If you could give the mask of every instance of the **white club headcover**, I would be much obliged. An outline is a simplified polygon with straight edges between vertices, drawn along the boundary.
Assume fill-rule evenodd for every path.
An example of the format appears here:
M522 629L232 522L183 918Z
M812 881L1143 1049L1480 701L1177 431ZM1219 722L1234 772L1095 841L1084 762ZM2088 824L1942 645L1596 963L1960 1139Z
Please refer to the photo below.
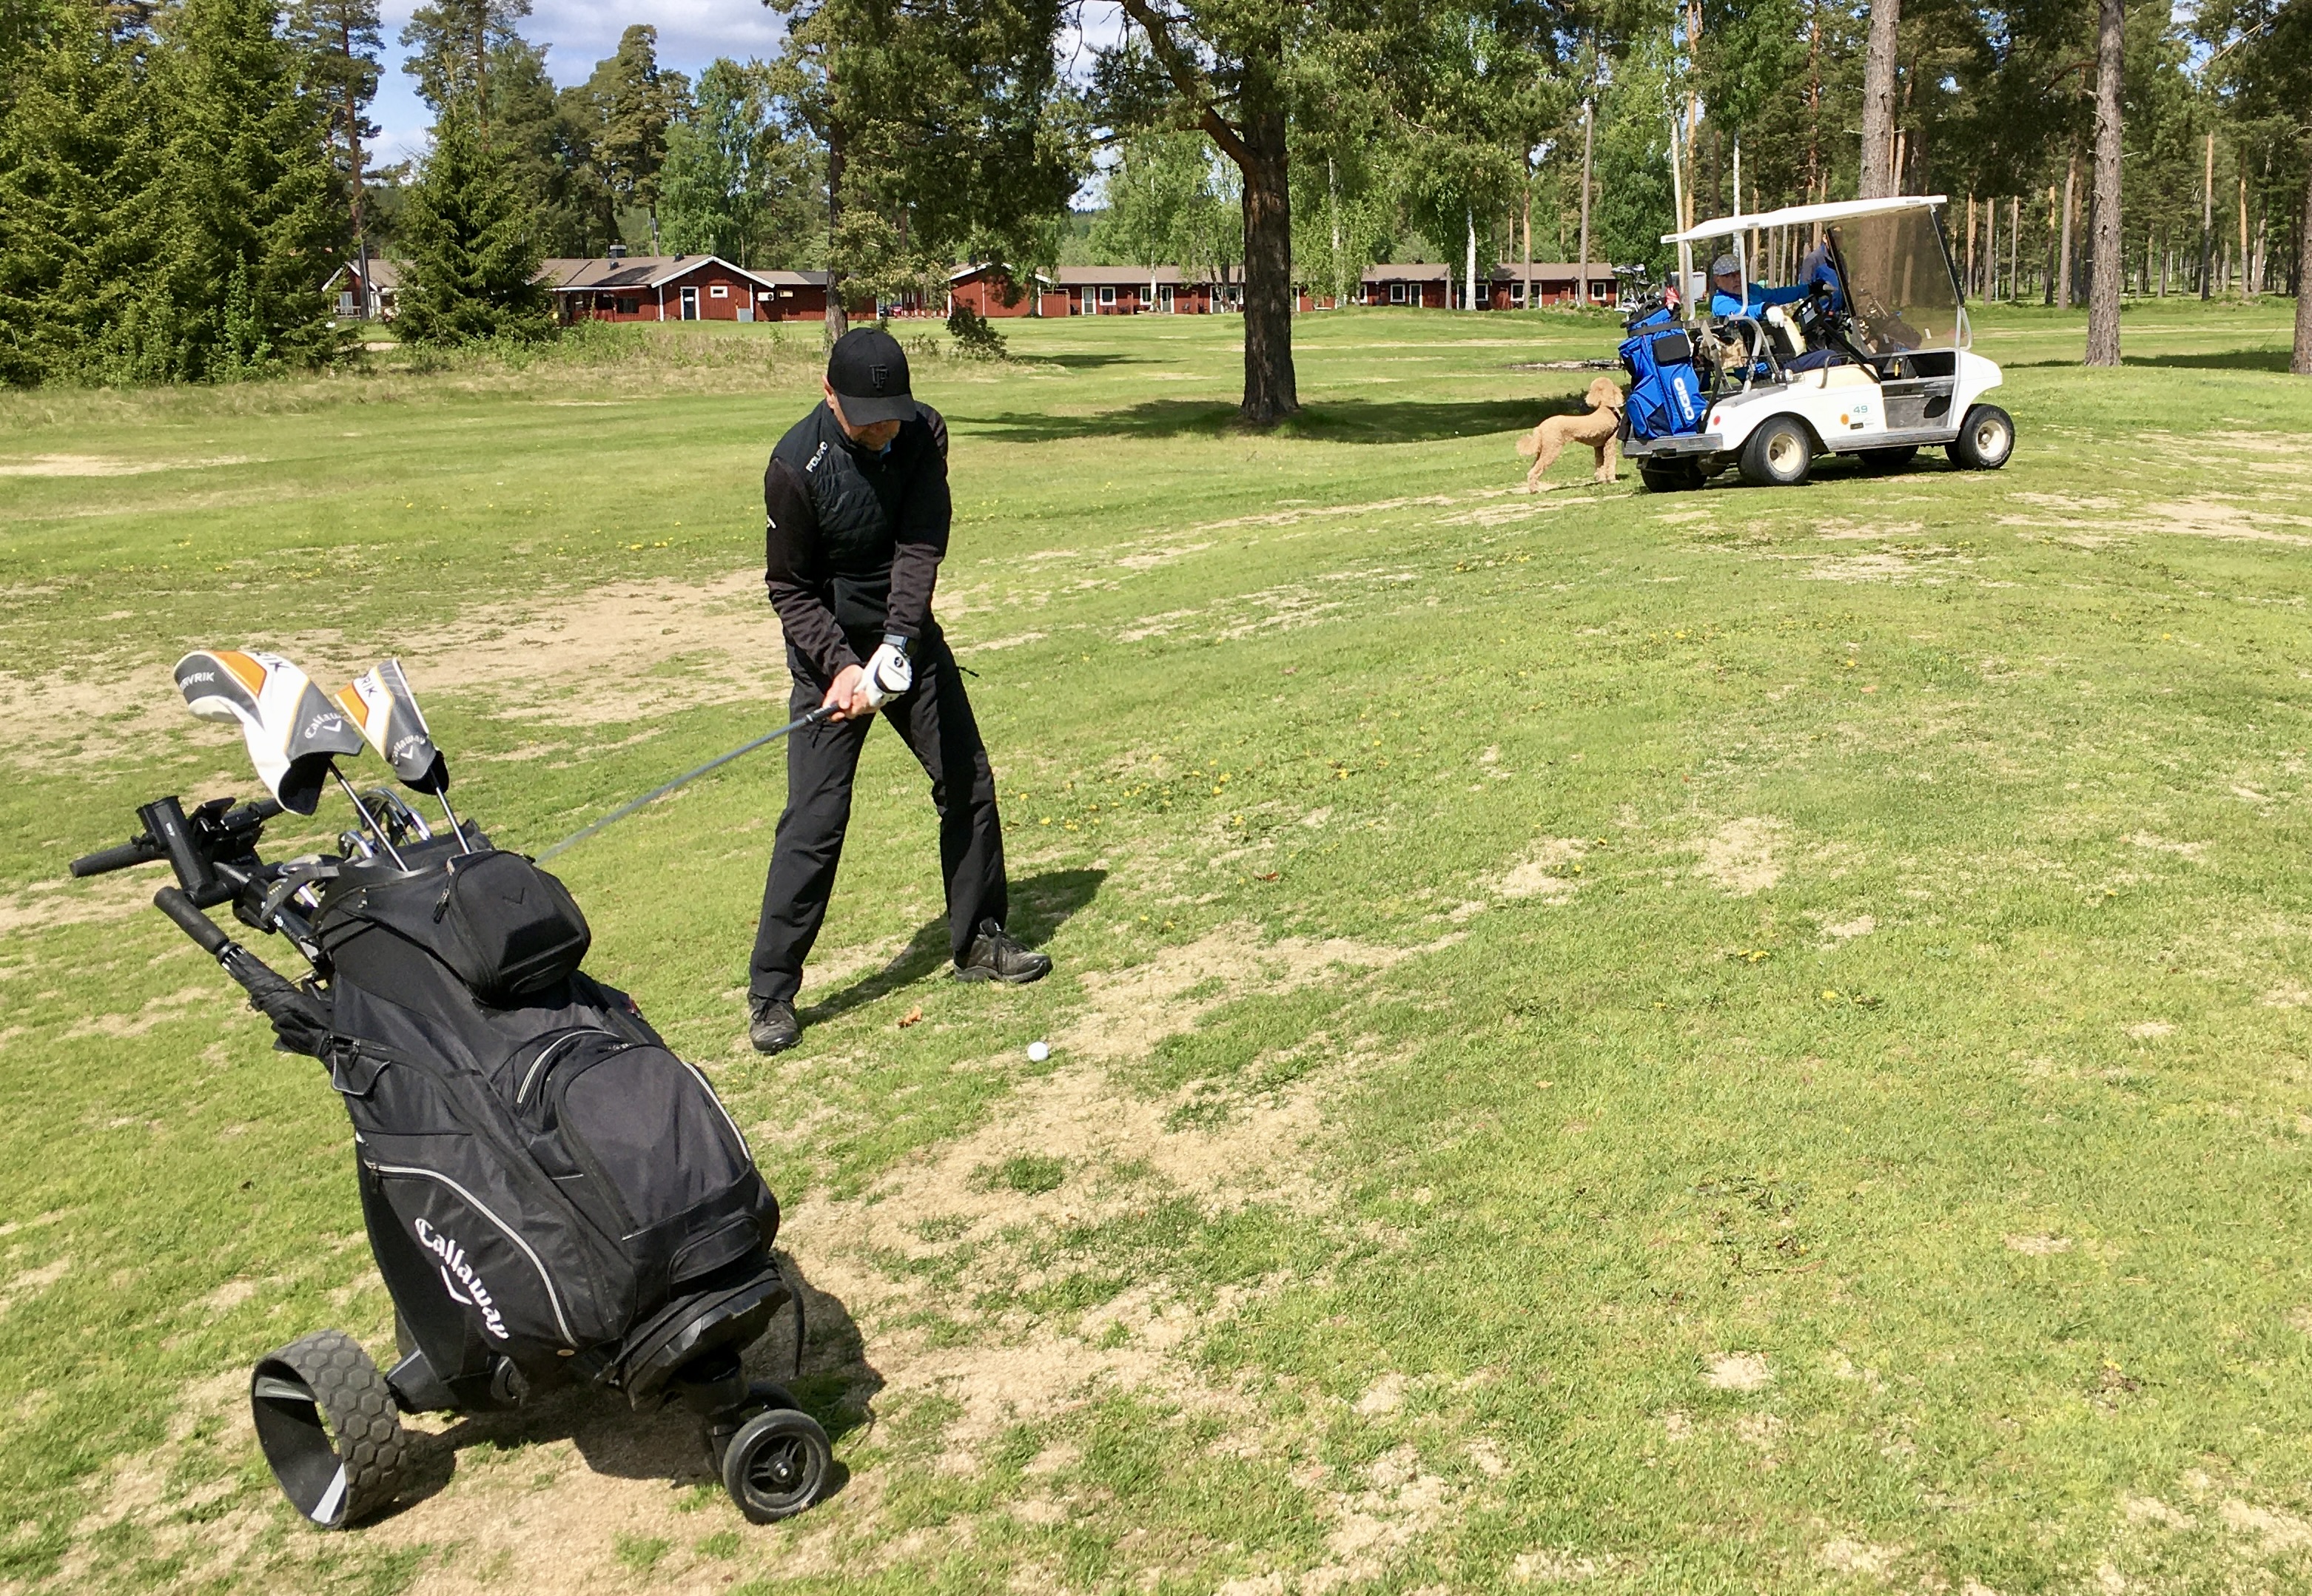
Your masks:
M343 712L296 666L280 656L258 651L198 650L183 657L175 667L175 680L194 714L206 720L239 724L258 776L284 807L303 815L314 813L335 756L358 754L363 746L361 736Z
M398 658L382 662L334 694L336 702L353 720L367 741L392 767L397 776L413 789L439 794L449 785L446 760L431 739L429 728Z
M862 680L857 690L866 695L871 705L878 708L909 691L914 682L912 665L906 654L887 641L879 647L865 663Z

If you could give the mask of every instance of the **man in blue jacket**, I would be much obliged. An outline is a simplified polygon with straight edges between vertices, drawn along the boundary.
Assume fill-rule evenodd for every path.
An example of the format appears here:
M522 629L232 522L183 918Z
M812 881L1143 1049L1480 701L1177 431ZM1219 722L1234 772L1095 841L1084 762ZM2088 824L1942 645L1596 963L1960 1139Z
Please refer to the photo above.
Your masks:
M1719 317L1761 317L1766 307L1793 303L1805 299L1808 291L1803 284L1771 289L1756 283L1744 283L1738 261L1732 254L1718 256L1712 266L1711 314Z

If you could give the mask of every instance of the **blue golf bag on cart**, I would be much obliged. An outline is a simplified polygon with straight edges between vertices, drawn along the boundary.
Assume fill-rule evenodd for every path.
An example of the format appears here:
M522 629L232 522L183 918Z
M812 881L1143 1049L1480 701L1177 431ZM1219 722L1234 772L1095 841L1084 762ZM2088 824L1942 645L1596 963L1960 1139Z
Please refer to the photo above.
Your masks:
M1672 309L1664 303L1645 308L1625 326L1632 336L1621 344L1616 353L1632 380L1625 410L1633 438L1648 441L1666 436L1699 432L1705 410L1702 379L1694 363L1694 351L1690 336L1674 323Z

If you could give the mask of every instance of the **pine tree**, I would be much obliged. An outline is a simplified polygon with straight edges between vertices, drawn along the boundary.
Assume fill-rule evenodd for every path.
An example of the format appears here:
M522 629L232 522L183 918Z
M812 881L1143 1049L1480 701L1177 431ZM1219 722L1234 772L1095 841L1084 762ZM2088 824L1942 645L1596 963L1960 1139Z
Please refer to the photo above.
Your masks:
M50 0L15 16L0 88L0 379L16 385L171 374L168 371L101 371L98 345L109 335L117 342L147 320L137 305L158 241L154 179L160 157L153 100L134 48L114 37L99 8L82 0Z
M174 115L160 174L164 235L156 283L178 323L172 375L198 379L250 376L278 363L308 367L336 357L343 344L330 319L324 285L341 263L351 227L329 150L328 108L304 89L301 60L279 31L279 10L270 0L187 0L168 21L167 48L155 58L156 84ZM121 351L112 358L150 363L149 338L142 353Z
M357 259L367 258L372 251L365 214L367 166L365 146L381 130L367 116L380 87L381 39L377 0L298 0L289 20L288 34L303 57L303 69L310 90L326 109L337 156Z
M517 188L504 158L484 148L476 118L454 110L435 126L434 147L407 197L402 219L405 249L398 330L407 343L447 344L500 337L532 338L551 336L546 291L534 281L540 261L532 212Z
M486 145L489 132L491 57L502 46L519 39L518 22L530 13L530 0L437 0L416 7L399 36L400 43L416 52L404 62L404 70L416 81L419 94L439 117L462 103L477 119L478 135Z
M618 212L637 207L651 212L653 228L670 128L689 108L688 83L683 74L661 70L655 57L657 29L645 24L626 28L616 56L599 63L586 83L565 93L573 116L583 127L596 188L595 203L600 207L609 237L617 239Z

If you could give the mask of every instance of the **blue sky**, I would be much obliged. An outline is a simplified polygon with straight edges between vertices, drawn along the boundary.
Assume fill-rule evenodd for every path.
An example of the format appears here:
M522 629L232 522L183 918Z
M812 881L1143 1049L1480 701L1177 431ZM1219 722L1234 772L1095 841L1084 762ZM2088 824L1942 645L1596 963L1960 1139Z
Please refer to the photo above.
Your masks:
M597 62L614 54L621 33L632 22L651 22L658 28L661 64L693 75L720 55L742 59L772 54L783 32L783 18L753 0L533 0L533 12L521 30L533 42L547 48L547 65L556 84L566 86L588 77ZM386 68L372 116L381 127L376 159L382 164L416 157L425 153L430 114L399 65L408 53L398 38L417 0L385 0L381 6Z
M588 77L597 62L614 54L623 29L635 22L651 22L659 30L659 57L663 65L693 76L720 55L744 60L774 53L784 32L784 18L753 0L533 0L533 13L521 27L525 36L547 50L547 67L556 83L565 87ZM431 115L399 67L408 51L398 42L400 31L418 0L381 0L385 71L372 116L381 128L373 158L381 165L422 156ZM1062 41L1064 56L1081 63L1083 40L1110 41L1122 28L1120 8L1114 0L1085 0L1082 37L1072 34Z

